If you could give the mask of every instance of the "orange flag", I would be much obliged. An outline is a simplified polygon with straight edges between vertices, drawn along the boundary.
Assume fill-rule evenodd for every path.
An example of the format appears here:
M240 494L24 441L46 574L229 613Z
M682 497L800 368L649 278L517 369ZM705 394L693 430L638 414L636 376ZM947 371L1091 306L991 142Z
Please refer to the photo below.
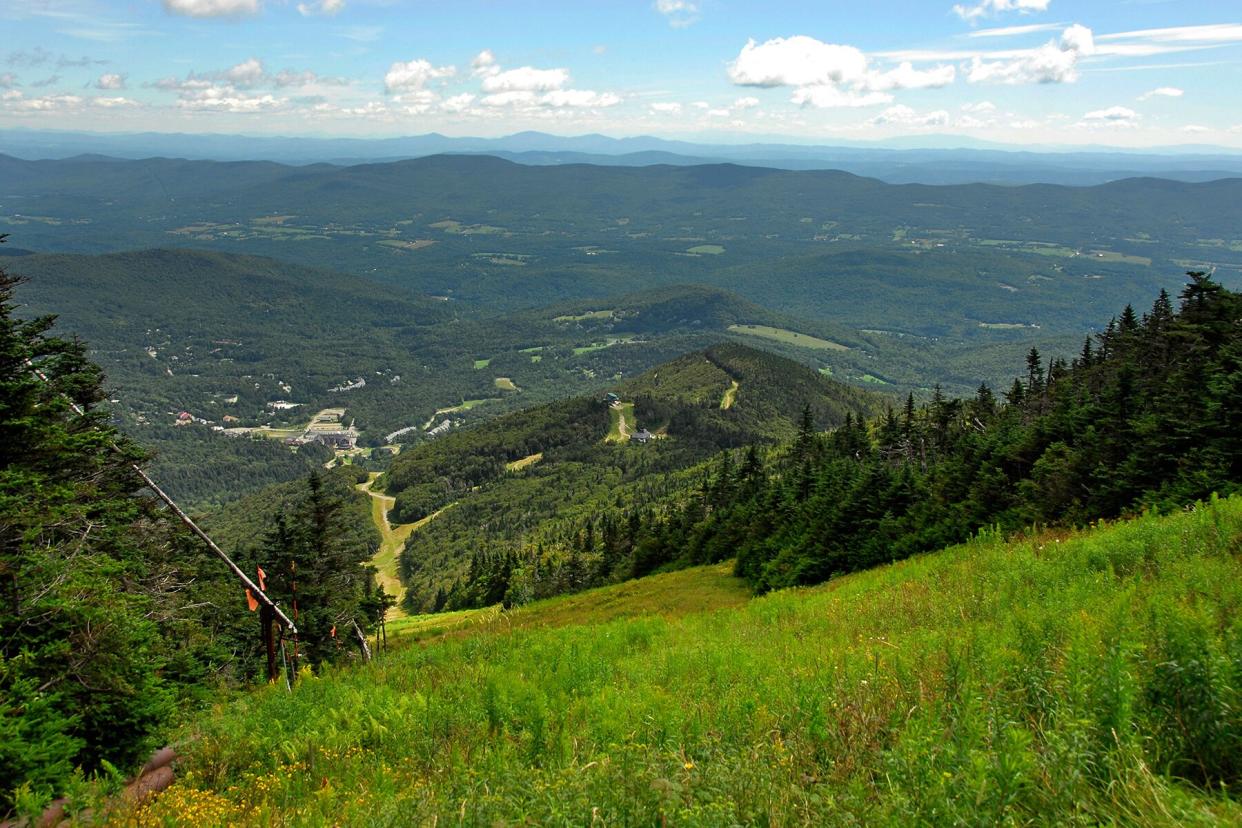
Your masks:
M259 580L259 590L266 592L265 579L266 575L264 571L261 567L257 567L257 572Z
M260 605L249 588L246 588L246 596L249 609L252 612L256 611Z
M336 634L336 627L334 624L331 630L331 637L335 638Z

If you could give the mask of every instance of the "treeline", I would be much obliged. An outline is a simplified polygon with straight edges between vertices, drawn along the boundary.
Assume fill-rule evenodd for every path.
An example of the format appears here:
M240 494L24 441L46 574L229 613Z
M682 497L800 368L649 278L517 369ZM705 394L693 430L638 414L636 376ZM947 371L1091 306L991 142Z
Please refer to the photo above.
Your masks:
M736 571L759 591L812 583L962 541L985 526L1009 531L1034 524L1076 525L1144 509L1168 510L1211 494L1238 491L1242 477L1242 296L1193 271L1176 307L1165 292L1141 318L1129 307L1100 334L1087 339L1076 359L1047 361L1032 348L1023 374L999 397L984 384L972 399L950 399L937 392L921 407L908 398L904 407L872 420L852 417L829 434L820 433L808 409L795 440L767 457L753 450L724 453L711 470L672 501L653 508L628 508L588 519L556 541L474 559L470 577L443 597L448 608L498 596L508 604L673 567L737 558Z
M540 464L521 476L504 478L467 499L410 538L400 561L409 610L418 611L485 606L499 597L512 604L649 573L669 559L651 533L671 503L681 503L688 486L701 486L702 473L693 469L726 448L753 446L752 459L763 456L763 446L793 438L804 405L818 430L882 411L883 397L832 381L796 362L734 343L726 343L680 357L625 383L617 390L633 402L638 425L670 435L641 448L604 445L597 430L586 440L549 450ZM725 392L735 382L739 385L732 406L722 410Z

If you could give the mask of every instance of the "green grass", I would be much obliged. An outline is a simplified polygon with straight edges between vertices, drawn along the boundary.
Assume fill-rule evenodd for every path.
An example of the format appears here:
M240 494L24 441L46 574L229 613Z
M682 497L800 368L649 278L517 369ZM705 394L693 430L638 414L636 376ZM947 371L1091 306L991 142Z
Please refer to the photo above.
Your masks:
M625 338L611 338L602 342L594 342L589 345L576 347L572 349L575 356L579 356L590 353L606 349L615 345L631 342L633 337L627 337Z
M451 407L440 408L435 411L436 415L461 412L470 410L486 403L498 401L498 398L485 398L483 399L474 399L466 400L459 404Z
M833 350L844 351L849 349L845 346L838 343L784 329L761 325L737 324L728 326L730 331L763 338L800 347L819 350Z
M500 390L517 392L521 389L515 384L511 378L507 377L496 377L494 380L494 386Z
M730 388L726 389L721 400L720 407L723 410L728 410L735 404L740 385L736 380L732 380Z
M609 409L610 421L609 430L605 438L605 442L614 443L624 443L629 441L630 435L637 430L636 420L633 403L622 403Z
M481 370L487 368L491 362L491 358L487 358L483 359L475 359L473 363L475 370Z
M662 602L688 602L728 575L693 572L670 576L668 598L616 598L618 589L646 590L656 579L536 605L514 613L481 610L466 618L411 623L457 623L456 633L394 649L371 665L302 679L291 694L272 687L220 705L185 730L178 782L137 816L137 824L348 825L1238 825L1242 809L1219 785L1242 784L1242 499L1233 499L1164 517L1146 517L1081 533L1047 533L1010 543L991 537L805 589L748 600L738 590L726 609L661 613Z
M703 244L688 248L686 252L691 254L700 255L720 255L725 253L726 247L714 244Z

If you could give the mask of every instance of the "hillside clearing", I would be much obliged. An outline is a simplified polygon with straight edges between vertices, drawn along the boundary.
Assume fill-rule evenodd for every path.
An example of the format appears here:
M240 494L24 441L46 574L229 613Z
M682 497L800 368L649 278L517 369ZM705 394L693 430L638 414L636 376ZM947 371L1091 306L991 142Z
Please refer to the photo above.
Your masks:
M367 482L357 485L358 489L368 494L372 500L372 520L381 534L381 546L370 562L377 570L376 580L385 591L397 598L397 604L389 609L386 619L390 621L404 617L405 613L401 606L401 600L404 596L405 588L398 575L398 557L411 533L422 527L451 507L447 506L416 522L394 526L388 521L388 514L395 504L395 498L371 490L380 472L370 472Z
M992 537L833 581L823 587L785 591L713 612L609 618L599 592L535 605L520 613L476 615L477 632L395 650L367 667L304 678L289 696L282 688L259 691L217 708L190 729L194 750L183 762L184 776L134 819L153 826L195 811L199 825L336 824L756 824L1239 824L1242 808L1227 796L1166 775L1236 774L1239 680L1233 658L1242 636L1234 610L1242 599L1242 499L1232 499L1167 517L1147 517L1082 533L1047 533L1008 544ZM560 612L573 616L567 626L538 626ZM701 571L681 584L696 589Z
M731 409L736 400L740 386L737 380L733 380L730 387L725 391L719 407L723 410Z
M809 349L845 351L850 349L838 343L812 336L784 329L761 325L745 324L729 325L728 330L738 333L754 336Z
M605 442L612 443L624 443L629 441L635 424L634 403L616 403L609 409L610 423L609 431L605 438Z
M496 377L494 380L494 386L500 390L517 392L521 390L510 377Z
M537 463L543 459L543 452L538 452L517 460L506 463L506 469L511 472L516 472L521 471Z

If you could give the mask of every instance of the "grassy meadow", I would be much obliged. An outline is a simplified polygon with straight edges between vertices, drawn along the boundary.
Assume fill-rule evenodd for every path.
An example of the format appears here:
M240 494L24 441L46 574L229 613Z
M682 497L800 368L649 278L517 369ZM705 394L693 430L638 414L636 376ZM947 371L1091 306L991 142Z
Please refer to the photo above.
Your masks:
M1076 532L1042 532L1008 542L992 537L804 589L750 599L724 567L684 571L534 605L517 612L478 611L449 633L398 646L368 667L304 677L291 692L270 688L216 707L183 733L185 759L177 783L147 808L113 815L120 824L277 825L1025 825L1238 825L1242 760L1242 500L1235 497L1163 517L1151 516Z

